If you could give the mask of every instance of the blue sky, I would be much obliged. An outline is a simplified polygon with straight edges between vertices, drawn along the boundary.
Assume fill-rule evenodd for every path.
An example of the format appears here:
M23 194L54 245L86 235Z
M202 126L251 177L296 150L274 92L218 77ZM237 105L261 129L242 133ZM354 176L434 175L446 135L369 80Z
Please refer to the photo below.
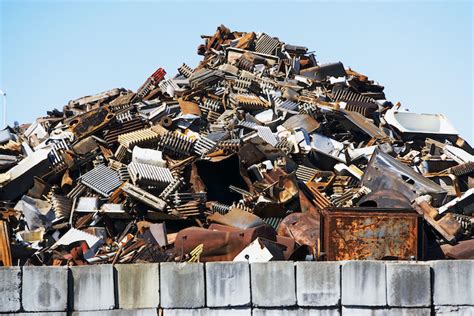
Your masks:
M116 87L123 87L136 90L157 67L163 67L172 76L183 62L194 67L200 59L195 50L201 42L200 34L213 34L217 26L223 24L238 31L263 31L288 43L307 46L322 63L340 61L384 85L387 98L394 102L399 101L413 112L426 113L445 113L463 137L472 144L474 139L473 118L473 7L472 1L418 2L289 2L198 2L78 1L14 1L0 0L0 86L8 95L8 121L30 122L55 107L61 109L69 100Z

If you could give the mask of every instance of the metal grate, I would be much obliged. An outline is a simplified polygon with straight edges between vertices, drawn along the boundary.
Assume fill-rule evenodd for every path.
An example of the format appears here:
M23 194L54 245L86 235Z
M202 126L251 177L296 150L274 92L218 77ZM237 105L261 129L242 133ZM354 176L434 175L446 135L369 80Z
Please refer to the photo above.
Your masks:
M256 43L255 50L257 52L265 54L272 55L274 54L276 50L281 44L279 40L271 37L264 33L258 38L258 39Z
M102 164L100 164L82 176L80 179L83 184L100 194L108 198L112 192L119 187L122 183L118 173Z

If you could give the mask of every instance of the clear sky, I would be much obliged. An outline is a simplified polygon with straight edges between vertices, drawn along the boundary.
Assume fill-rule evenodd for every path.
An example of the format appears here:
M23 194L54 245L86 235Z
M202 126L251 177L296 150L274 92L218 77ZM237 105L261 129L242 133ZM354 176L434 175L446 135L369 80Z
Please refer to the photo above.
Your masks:
M413 112L426 113L445 113L463 137L472 144L474 139L473 118L473 7L472 1L418 2L298 2L294 1L280 2L196 2L78 1L14 1L0 0L0 86L8 95L8 121L30 122L55 107L61 109L69 100L116 87L122 87L136 90L157 67L162 67L172 76L183 62L195 67L201 57L196 54L196 47L202 42L200 34L213 34L220 23L238 31L262 31L287 43L307 46L322 63L340 61L384 85L387 98L394 102L399 101Z

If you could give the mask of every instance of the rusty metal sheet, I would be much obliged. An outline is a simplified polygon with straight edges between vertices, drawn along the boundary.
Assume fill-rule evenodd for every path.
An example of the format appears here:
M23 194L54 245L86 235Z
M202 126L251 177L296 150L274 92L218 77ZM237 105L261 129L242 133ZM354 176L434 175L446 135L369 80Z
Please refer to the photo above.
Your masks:
M208 219L209 221L218 223L239 228L244 229L260 226L266 223L259 217L255 215L236 207L232 207L230 211L226 215L222 215L218 213L215 213L209 216Z
M282 221L277 230L278 235L292 238L300 245L308 246L313 254L317 257L319 253L320 233L320 218L319 214L315 214L311 211L306 213L294 213L290 214Z
M200 258L201 262L218 261L230 261L248 245L259 236L271 240L276 240L276 235L273 229L267 225L263 225L256 227L243 230L233 228L220 225L212 224L208 229L193 227L184 229L178 232L175 242L175 254L180 257L190 252L199 245L203 243L203 251Z
M8 231L8 225L6 221L0 220L0 266L11 266L12 264L12 259L10 245L10 241Z
M255 39L256 35L254 32L249 32L238 39L236 40L237 42L234 47L242 49L248 49L253 43Z
M70 129L79 139L87 136L101 128L107 125L108 122L113 119L115 115L110 111L109 106L104 106L99 108L98 108L75 117L71 120L69 122Z
M368 208L331 208L323 211L323 250L325 254L325 259L329 261L348 260L374 260L393 259L408 260L412 258L421 260L422 254L420 250L421 238L421 216L412 210Z
M277 235L277 243L284 246L285 248L283 252L284 260L291 260L292 256L300 247L293 238Z
M201 115L201 111L197 103L184 100L180 98L178 100L180 108L183 114L191 114L199 116Z
M458 259L474 259L474 239L467 239L469 240L464 240L453 246L453 245L446 244L441 246L441 248L445 254L447 258Z

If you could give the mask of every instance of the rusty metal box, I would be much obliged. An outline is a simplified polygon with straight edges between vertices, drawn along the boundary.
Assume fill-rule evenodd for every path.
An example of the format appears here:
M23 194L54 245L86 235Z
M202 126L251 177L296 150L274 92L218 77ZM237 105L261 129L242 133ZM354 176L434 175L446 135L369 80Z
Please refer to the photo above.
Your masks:
M421 216L413 210L397 209L365 208L330 208L323 211L322 231L325 259L329 261L346 260L373 260L392 259L407 260L412 258L421 259L422 253L421 249L422 241L422 225Z

